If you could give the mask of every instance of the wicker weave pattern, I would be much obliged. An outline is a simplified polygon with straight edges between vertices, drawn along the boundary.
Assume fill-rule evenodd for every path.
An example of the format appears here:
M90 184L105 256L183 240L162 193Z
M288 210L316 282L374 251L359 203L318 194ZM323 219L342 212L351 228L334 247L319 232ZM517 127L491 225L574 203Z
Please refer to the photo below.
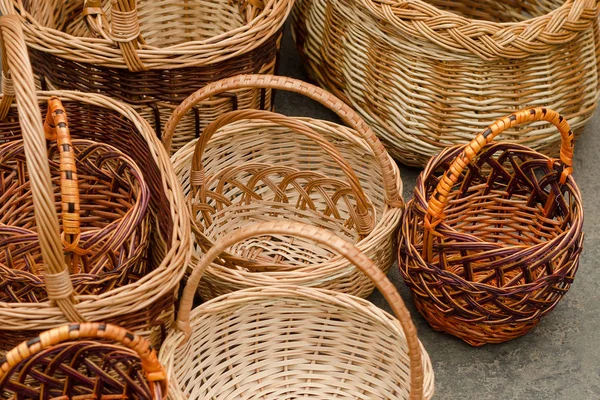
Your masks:
M399 254L399 263L401 274L412 291L417 307L434 328L453 334L473 345L502 342L525 334L553 309L569 288L574 279L583 242L583 213L580 192L572 176L572 150L573 134L564 118L549 109L531 109L515 114L491 126L468 145L450 148L433 158L418 179L414 199L408 205L403 223ZM519 123L543 119L556 123L564 137L560 162L520 145L498 143L482 147L501 131ZM447 172L440 178L442 169Z
M448 2L440 0L392 2L370 0L348 1L301 0L297 2L293 15L293 30L298 48L305 59L310 75L321 85L352 105L379 135L393 157L408 165L424 166L429 158L447 146L466 142L493 120L524 107L544 105L553 108L569 119L575 132L580 132L594 111L598 98L598 56L600 52L596 2L592 0L463 1ZM506 140L522 144L547 154L556 155L559 139L557 132L538 123L506 131Z

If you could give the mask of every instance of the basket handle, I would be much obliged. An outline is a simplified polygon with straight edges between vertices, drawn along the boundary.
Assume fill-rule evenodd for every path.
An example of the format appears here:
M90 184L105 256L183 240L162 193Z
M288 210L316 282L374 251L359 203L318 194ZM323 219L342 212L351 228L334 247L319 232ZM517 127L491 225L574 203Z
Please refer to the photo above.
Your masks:
M392 207L403 207L404 203L401 196L401 189L398 185L392 163L384 147L374 133L359 115L339 99L330 93L314 85L292 78L269 75L256 74L252 75L240 75L213 82L198 90L188 97L174 110L165 126L163 140L163 146L170 151L172 140L176 127L185 114L200 102L216 95L238 89L251 88L276 89L299 93L316 101L333 111L347 124L357 132L366 142L373 152L381 167L386 195L386 202Z
M205 183L205 173L202 158L208 142L219 128L234 122L247 119L258 119L268 121L286 127L311 139L321 146L328 155L337 163L348 179L352 192L356 199L357 212L356 217L358 234L364 237L372 231L375 221L372 211L374 210L363 189L358 178L351 167L337 148L330 143L321 135L310 127L292 118L265 110L248 109L233 111L222 115L205 128L196 144L192 160L192 166L190 176L190 182L193 188L202 187Z
M45 266L44 275L48 298L57 305L68 321L81 322L85 319L75 307L76 301L65 258L59 232L59 224L55 206L45 140L42 124L42 118L37 99L31 65L25 44L23 32L18 16L14 15L0 16L0 37L2 41L3 59L3 72L12 79L22 133L26 158L31 184L31 189L41 251Z
M312 240L319 244L336 252L347 259L369 277L385 298L399 321L405 334L407 343L410 362L410 374L411 384L410 399L423 399L423 378L424 374L420 348L416 330L409 313L403 301L395 287L380 269L351 243L344 240L329 231L309 225L288 221L271 221L248 225L239 229L217 241L202 258L189 277L182 296L177 321L177 329L185 333L188 341L191 333L190 316L197 287L202 276L210 264L223 252L229 247L248 238L265 235L285 234Z
M79 339L104 339L118 343L132 350L139 356L154 399L165 399L167 392L167 376L158 359L156 352L145 338L133 334L127 330L116 325L101 323L92 323L88 322L68 324L42 332L37 338L23 342L8 352L0 363L0 382L6 373L29 357L58 344Z
M102 0L85 0L82 14L85 19L90 30L96 35L114 43L120 48L126 65L129 70L135 72L144 71L148 70L137 53L137 49L145 42L140 32L139 20L137 11L136 0L110 0L111 10L111 23L109 23L102 7ZM107 32L109 24L112 28Z
M428 202L427 213L424 220L424 237L423 256L429 263L433 258L433 238L436 227L445 219L443 212L448 203L450 192L459 179L465 167L474 160L483 147L492 142L496 136L507 129L520 125L537 121L546 121L555 125L561 134L560 160L564 166L560 178L560 183L564 184L567 178L573 171L574 135L566 119L551 109L539 107L530 109L524 109L498 120L489 126L464 147L463 151L457 156L439 181L437 186ZM554 199L549 196L545 210Z

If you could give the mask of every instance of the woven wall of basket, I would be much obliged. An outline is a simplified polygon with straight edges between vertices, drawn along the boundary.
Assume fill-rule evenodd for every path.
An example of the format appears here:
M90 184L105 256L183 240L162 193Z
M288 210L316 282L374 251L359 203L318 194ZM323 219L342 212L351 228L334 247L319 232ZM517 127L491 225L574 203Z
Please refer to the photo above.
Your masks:
M230 78L209 85L194 94L175 111L165 128L165 145L169 146L173 131L180 118L197 102L221 92L247 88L285 90L300 93L323 104L338 114L350 127L309 118L289 117L263 110L238 110L223 115L205 129L198 140L192 141L171 157L175 170L181 182L193 215L197 241L201 251L207 251L216 241L250 222L286 219L312 224L331 231L355 244L385 272L392 263L395 246L394 235L400 220L403 205L401 197L402 185L398 168L370 129L349 107L330 94L316 87L294 79L264 75L249 75ZM267 236L239 243L207 271L200 287L200 293L204 299L244 288L270 285L285 282L308 286L328 288L365 297L373 291L373 283L351 264L333 253L300 238L288 239Z
M434 377L429 357L419 341L409 313L395 287L378 267L352 244L329 231L296 222L272 221L248 225L221 239L206 253L189 278L180 305L177 324L159 351L159 359L168 372L170 397L174 399L204 399L260 398L267 400L300 398L331 399L429 399L433 395ZM238 242L265 235L274 236L278 235L313 241L317 246L329 248L352 263L371 279L387 300L396 318L365 300L346 294L322 289L285 285L248 289L221 296L192 309L196 287L208 267L220 254Z
M567 117L577 135L596 108L599 93L598 58L600 54L600 40L598 29L598 8L596 0L538 0L510 1L482 0L423 0L390 2L381 0L298 0L293 11L293 32L297 46L313 79L353 106L381 138L392 156L407 165L424 166L429 158L448 146L466 143L490 121L526 107L548 106ZM532 124L524 127L513 128L505 133L504 140L528 146L545 154L555 155L561 138L556 131L542 124Z
M3 267L0 307L0 353L38 332L69 322L90 321L109 321L149 336L157 344L173 317L175 291L189 261L191 249L190 224L179 185L166 154L150 126L127 105L100 95L64 91L36 93L20 21L15 15L0 18L3 53L3 94L0 103L0 142L3 154L2 191L3 223L22 226L18 235L12 232L2 238L2 261L13 268ZM64 181L78 173L80 226L81 232L78 243L71 231L77 203L71 193L61 199L57 164L66 152L59 156L53 143L48 144L43 127L42 113L46 113L48 99L61 102L65 109L53 109L48 122L53 125L54 119L68 117L68 121L56 119L59 132L68 128L79 162L64 165L78 168L60 174ZM128 232L120 224L138 221L140 208L134 201L146 206L149 219L144 228L150 232L134 231L128 238L120 237ZM115 271L109 270L121 261L126 267L132 257L146 253L139 264ZM119 244L123 247L109 257L91 251L103 252L107 245ZM144 180L148 193L134 188ZM139 193L139 199L127 192L128 186ZM19 157L15 160L8 158L10 148ZM103 273L88 267L93 265L105 268ZM27 273L26 268L37 269L37 274ZM34 202L25 203L24 196L30 196ZM129 164L117 163L117 159L127 160ZM53 161L48 163L48 147ZM61 219L60 223L57 212L61 209ZM37 234L38 241L29 236ZM87 174L101 174L94 178ZM22 179L14 179L16 173ZM71 254L63 254L72 248Z
M467 145L448 148L432 159L417 180L414 199L409 202L402 222L398 264L404 280L411 289L417 308L434 328L454 335L473 345L503 342L525 334L553 309L571 286L577 270L583 242L583 214L581 194L572 174L573 134L566 119L550 109L538 108L523 110L497 121ZM497 134L516 125L548 120L558 129L562 137L561 160L552 159L524 146L503 142L489 144Z
M153 123L160 138L162 127L177 104L199 88L212 81L242 73L275 73L283 23L291 10L293 2L289 0L217 0L213 1L191 0L183 1L165 0L0 0L2 14L17 13L22 19L31 57L37 73L44 77L48 87L101 93L133 105L142 116ZM192 135L222 113L231 110L231 102L229 93L200 103L183 120L179 129ZM257 90L237 92L238 106L244 108L270 108L270 91L261 105ZM177 136L185 144L188 140L181 134ZM177 140L173 149L179 148Z
M65 325L43 332L37 337L24 342L7 353L5 358L0 360L0 398L17 398L40 399L48 398L143 399L161 400L166 398L168 384L165 371L158 361L156 353L147 340L115 325L99 323L82 323Z

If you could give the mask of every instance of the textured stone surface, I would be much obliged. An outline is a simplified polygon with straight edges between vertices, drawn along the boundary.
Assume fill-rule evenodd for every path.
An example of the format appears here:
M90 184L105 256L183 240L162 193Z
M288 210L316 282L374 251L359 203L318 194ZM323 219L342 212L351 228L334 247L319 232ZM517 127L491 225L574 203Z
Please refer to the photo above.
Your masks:
M567 399L571 400L600 399L600 265L600 211L597 206L600 200L600 115L596 114L587 126L584 134L576 144L575 174L584 198L585 224L585 246L576 280L570 291L551 314L526 336L508 343L474 348L453 337L433 330L416 311L408 293L394 266L389 276L400 290L412 313L419 332L419 336L432 359L436 380L436 399ZM317 118L336 120L335 116L319 105L298 95L278 92L276 99L277 110L288 115L302 115ZM288 29L283 43L279 74L308 80L297 54ZM404 186L404 198L409 199L419 170L400 165ZM387 309L384 300L376 293L369 298L377 305Z

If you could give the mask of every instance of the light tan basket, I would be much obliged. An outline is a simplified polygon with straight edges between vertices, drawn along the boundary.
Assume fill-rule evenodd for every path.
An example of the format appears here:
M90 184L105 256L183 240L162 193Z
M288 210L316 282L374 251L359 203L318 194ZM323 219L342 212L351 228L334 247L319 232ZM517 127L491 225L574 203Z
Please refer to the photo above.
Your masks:
M6 116L0 123L0 144L23 138L40 245L44 265L42 277L49 300L41 302L0 302L0 354L24 339L37 333L69 322L92 321L108 321L145 334L156 333L151 337L155 344L162 339L161 332L173 321L175 293L190 259L192 244L189 218L178 182L167 155L148 124L128 106L100 95L64 91L36 93L20 21L16 16L0 17L0 30L2 35L4 77L2 81L3 95L0 101L0 115ZM46 141L43 130L41 110L45 112L48 99L54 96L60 99L69 117L69 129L73 139L87 139L106 143L125 153L140 167L150 192L149 212L152 226L147 259L147 274L134 282L97 294L78 295L74 292L63 252L55 203L51 183L48 158L35 156L46 153Z
M190 142L172 157L175 170L183 186L196 228L196 237L199 250L205 252L220 238L251 222L286 219L307 223L324 228L357 245L384 272L393 262L395 243L393 239L402 211L400 172L379 141L358 115L338 99L319 88L291 78L260 75L249 75L231 78L214 83L195 93L175 111L165 128L164 142L168 149L174 128L182 116L199 101L222 92L244 88L285 90L299 93L318 101L338 114L351 128L325 121L285 116L262 110L240 110L223 115L204 130L197 141ZM308 241L296 238L291 241L275 237L262 237L238 244L209 268L200 286L201 296L206 300L235 290L284 283L326 288L366 298L374 288L372 282L346 260Z
M433 395L434 377L429 358L419 341L409 313L394 286L375 264L350 243L325 230L294 222L277 221L249 225L218 241L203 258L188 280L179 309L177 325L164 342L158 357L168 372L170 397L174 399L254 399L275 400L305 398L330 399L428 399ZM346 258L370 278L388 301L398 320L365 300L333 291L287 285L247 289L219 297L192 309L196 287L206 269L222 252L237 242L265 235L288 235L309 240L328 248Z
M598 67L600 49L597 0L526 0L512 1L484 0L396 0L297 0L292 15L292 28L297 46L306 63L310 75L321 85L352 105L377 133L393 157L408 165L422 166L447 146L465 144L491 121L526 107L545 106L554 109L570 121L576 133L580 132L595 109L600 93ZM560 136L552 129L540 124L524 127L512 128L504 138L553 156L560 145Z

